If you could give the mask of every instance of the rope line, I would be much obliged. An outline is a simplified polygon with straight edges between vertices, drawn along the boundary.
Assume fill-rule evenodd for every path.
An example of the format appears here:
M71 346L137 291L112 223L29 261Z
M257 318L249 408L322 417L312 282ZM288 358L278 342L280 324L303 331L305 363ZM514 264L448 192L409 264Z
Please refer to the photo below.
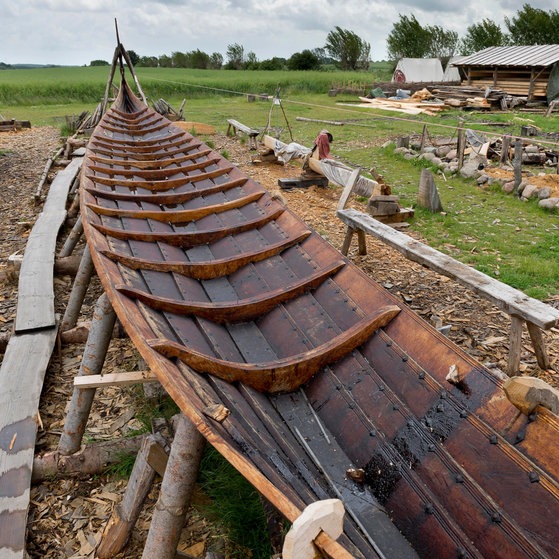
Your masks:
M401 117L374 114L367 117L371 120L389 120L407 123L417 125L427 124L434 127L451 130L456 133L457 127L438 123L428 122ZM243 96L249 95L249 93L215 87L170 80L159 78L150 77L146 79L195 88L209 90ZM359 110L337 106L331 106L301 101L297 101L288 99L282 99L282 102L315 108L333 110L340 112L354 114L363 116L364 112ZM501 138L504 134L477 129L469 125L468 127L489 137ZM544 146L559 147L559 141L554 141L538 140L532 142ZM373 128L374 124L368 124L353 122L343 124L345 125L356 126L366 128ZM511 140L526 140L526 137L510 135Z

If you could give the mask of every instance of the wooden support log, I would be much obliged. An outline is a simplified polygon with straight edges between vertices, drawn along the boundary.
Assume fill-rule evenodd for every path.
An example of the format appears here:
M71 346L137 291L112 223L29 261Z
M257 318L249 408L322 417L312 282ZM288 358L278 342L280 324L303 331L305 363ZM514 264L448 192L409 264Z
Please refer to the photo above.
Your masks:
M184 415L180 414L164 477L161 485L160 494L153 514L150 528L141 559L174 559L181 531L194 488L205 443L205 440L193 424Z
M75 247L79 241L83 233L83 222L81 216L80 216L74 225L63 246L59 254L60 257L65 257L71 255Z
M41 191L47 179L50 170L54 162L60 155L64 150L64 147L62 147L53 155L48 159L43 172L40 179L35 195L35 201L38 201L40 199Z
M147 460L151 446L165 447L165 441L161 435L157 433L145 438L136 459L122 502L116 506L110 519L106 526L95 555L100 559L109 559L119 553L126 545L140 513L144 502L152 486L156 473ZM154 558L159 556L153 554Z
M79 474L92 475L102 474L110 464L121 462L123 454L137 454L147 434L137 436L91 444L86 446L78 452L69 456L63 456L57 450L35 456L33 463L32 483L39 483L50 478Z
M61 326L61 331L65 331L71 329L76 325L81 308L92 276L94 271L94 266L88 245L86 245L83 252L82 257L70 295Z
M102 369L116 319L116 315L107 296L104 292L99 298L95 308L91 327L78 375L100 374ZM73 454L79 450L95 394L95 388L82 389L74 388L62 435L60 439L58 449L61 454L66 455Z

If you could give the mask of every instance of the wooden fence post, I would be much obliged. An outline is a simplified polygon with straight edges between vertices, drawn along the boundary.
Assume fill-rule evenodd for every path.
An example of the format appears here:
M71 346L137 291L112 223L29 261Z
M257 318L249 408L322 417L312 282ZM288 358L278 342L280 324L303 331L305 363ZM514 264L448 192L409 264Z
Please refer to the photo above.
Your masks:
M520 184L522 180L522 155L523 143L521 139L517 138L515 142L514 155L513 165L514 171L514 193L519 196L518 191Z

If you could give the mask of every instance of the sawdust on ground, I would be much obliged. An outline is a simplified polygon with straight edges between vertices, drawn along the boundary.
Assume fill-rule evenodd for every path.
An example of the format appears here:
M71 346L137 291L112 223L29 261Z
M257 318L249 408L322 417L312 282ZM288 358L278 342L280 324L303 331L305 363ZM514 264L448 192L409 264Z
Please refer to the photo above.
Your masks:
M375 239L367 237L368 256L358 256L355 245L349 250L351 260L426 320L451 325L449 337L471 355L491 367L506 368L510 317L463 287L409 260ZM50 559L91 557L112 510L122 497L127 482L113 475L103 475L46 481L33 487L28 525L28 551L32 558ZM61 145L57 129L45 127L0 134L0 172L3 196L0 202L0 272L7 267L6 260L9 255L24 249L30 226L42 208L34 203L34 195L47 158ZM343 225L334 215L340 189L315 187L278 192L278 178L299 176L299 165L252 164L250 151L236 139L219 134L211 137L217 151L226 150L232 162L268 189L284 199L288 206L334 246L340 249L345 233ZM73 378L77 373L83 352L83 344L64 346L53 358L48 371L41 400L40 411L43 426L38 435L37 453L55 449L63 426L64 411L72 393ZM99 389L85 435L88 440L103 440L127 435L141 428L138 391L129 387ZM200 513L197 502L205 499L198 491L181 537L180 549L194 557L202 557L209 550L223 550L220 531ZM536 375L557 386L559 368L558 331L543 332L552 365L552 370L540 371L528 339L524 338L521 368L522 373ZM118 559L132 559L140 556L157 496L157 483L150 493L128 547L118 555ZM112 340L105 366L105 371L140 368L139 355L127 339ZM13 326L18 284L8 276L0 285L0 332L9 332ZM63 313L71 286L71 277L56 277L55 285L57 311ZM100 289L98 283L92 282L79 320L89 320Z

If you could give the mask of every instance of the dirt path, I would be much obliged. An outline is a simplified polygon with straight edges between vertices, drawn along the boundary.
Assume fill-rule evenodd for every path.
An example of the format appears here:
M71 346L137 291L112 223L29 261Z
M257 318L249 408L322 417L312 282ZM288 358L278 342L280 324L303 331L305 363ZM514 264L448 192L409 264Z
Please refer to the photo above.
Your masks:
M368 237L368 256L358 256L354 245L349 252L351 260L426 320L451 326L449 337L467 352L488 366L505 370L508 351L509 317L465 288L406 259L395 251ZM126 482L105 475L92 478L49 481L33 487L28 527L28 550L32 558L92 557L92 552L115 503L120 500ZM24 250L29 228L42 208L34 203L33 197L47 158L61 145L55 128L33 128L22 132L0 134L0 179L3 195L0 201L0 272L6 271L8 255ZM335 247L340 249L345 229L334 214L340 189L315 187L278 192L278 178L299 176L300 168L296 165L252 164L250 151L236 139L217 134L212 138L216 151L226 150L231 161L268 189L283 197L288 206ZM38 435L37 453L55 448L63 425L65 407L72 391L72 380L79 367L84 346L74 345L63 348L60 354L53 357L43 392L40 410L43 426ZM88 439L102 440L123 436L143 427L139 411L141 405L139 391L129 388L111 388L98 391L87 432ZM217 541L216 528L207 522L194 507L190 512L180 548L194 556L201 556ZM559 331L544 333L553 370L540 371L526 335L521 366L522 373L538 376L557 386L559 378ZM7 276L0 285L0 331L9 332L13 325L18 284ZM139 356L127 340L112 341L105 370L137 368ZM139 558L157 493L154 489L149 496L130 544L120 559ZM70 277L56 278L57 311L63 313L71 286ZM100 289L95 282L88 294L82 318L88 320Z

